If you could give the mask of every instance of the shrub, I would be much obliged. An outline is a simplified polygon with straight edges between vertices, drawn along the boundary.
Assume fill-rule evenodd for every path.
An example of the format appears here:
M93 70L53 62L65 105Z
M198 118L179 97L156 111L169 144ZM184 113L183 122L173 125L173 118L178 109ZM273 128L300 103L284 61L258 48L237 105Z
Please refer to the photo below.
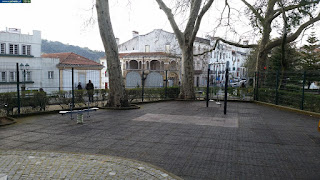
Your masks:
M17 107L17 93L13 92L9 92L7 93L1 93L0 96L1 103L0 105L5 109L7 116L11 113L9 112L13 113L14 106L15 107Z

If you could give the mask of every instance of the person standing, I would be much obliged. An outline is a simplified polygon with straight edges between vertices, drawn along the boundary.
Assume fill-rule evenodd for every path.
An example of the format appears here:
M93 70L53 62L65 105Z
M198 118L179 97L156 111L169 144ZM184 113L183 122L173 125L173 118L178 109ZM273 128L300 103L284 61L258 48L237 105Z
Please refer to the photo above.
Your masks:
M82 90L82 87L81 82L79 82L77 88L79 89L77 90Z
M245 100L246 91L246 87L245 82L241 82L240 89L241 93L240 91L241 95L241 99L244 100Z
M86 85L86 89L88 94L89 100L89 102L93 102L93 98L94 86L92 82L91 81L90 79L89 81Z

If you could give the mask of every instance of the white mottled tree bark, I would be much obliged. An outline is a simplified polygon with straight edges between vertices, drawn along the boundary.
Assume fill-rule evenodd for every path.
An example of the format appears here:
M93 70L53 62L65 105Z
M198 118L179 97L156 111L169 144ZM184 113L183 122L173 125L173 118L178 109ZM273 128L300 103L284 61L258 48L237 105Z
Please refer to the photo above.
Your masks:
M193 44L195 40L197 32L198 32L202 18L211 6L214 0L208 0L205 5L201 8L202 0L190 0L190 12L186 27L184 32L180 31L179 27L178 27L171 9L167 7L163 0L156 0L161 9L163 10L167 17L175 34L182 52L182 64L181 71L182 79L179 97L182 99L195 99L194 84L194 78L193 55Z
M129 106L129 104L121 71L121 67L119 57L118 49L113 30L110 17L109 6L109 0L96 0L96 5L98 20L99 28L101 37L105 50L108 71L109 73L109 79L110 89L108 99L108 106L113 107L125 107Z

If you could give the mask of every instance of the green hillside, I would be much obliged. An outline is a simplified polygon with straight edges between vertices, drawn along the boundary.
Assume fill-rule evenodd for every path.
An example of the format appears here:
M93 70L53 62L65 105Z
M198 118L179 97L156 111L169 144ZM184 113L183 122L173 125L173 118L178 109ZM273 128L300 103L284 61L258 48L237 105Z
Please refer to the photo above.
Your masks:
M60 42L54 41L42 40L42 43L41 50L43 54L52 53L71 52L75 53L92 60L99 62L99 58L106 56L104 55L106 54L102 51L93 51L86 47L84 48L77 46L64 44Z

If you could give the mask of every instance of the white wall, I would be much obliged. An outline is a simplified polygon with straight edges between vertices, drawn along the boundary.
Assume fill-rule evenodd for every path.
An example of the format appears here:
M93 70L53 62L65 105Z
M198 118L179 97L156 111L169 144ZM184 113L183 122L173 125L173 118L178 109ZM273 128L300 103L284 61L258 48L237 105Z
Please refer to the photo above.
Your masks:
M82 83L82 88L85 89L86 82L87 84L90 79L93 84L94 84L94 88L97 89L101 89L100 78L100 70L80 70L74 69L74 88L77 89L78 82L80 81L79 76L80 78L79 74L85 74L85 83ZM61 89L64 90L72 90L72 70L70 69L64 69L62 73L63 73L63 83Z
M108 88L109 88L109 76L107 71L107 76L106 78L105 73L107 70L107 63L105 58L101 58L100 60L100 64L105 66L103 68L101 71L101 88L104 89L105 89L105 83L106 83L108 84Z
M126 42L119 45L119 51L120 53L127 52L145 52L145 46L148 45L150 46L150 52L165 52L165 45L170 45L170 53L175 54L181 54L181 51L178 44L177 40L175 39L175 35L172 33L167 32L160 29L157 29L145 35L141 35L134 38Z
M7 72L6 77L7 75L7 82L0 82L0 92L16 91L16 83L8 83L9 79L9 71L16 71L16 63L19 64L19 73L20 77L19 79L22 86L24 79L23 75L23 71L20 67L20 63L25 64L29 63L29 69L27 70L31 72L31 80L35 83L26 83L26 90L39 90L39 88L43 88L47 92L57 91L59 87L59 72L56 66L59 62L59 59L51 58L30 58L14 57L10 57L0 56L0 72L5 71ZM53 71L53 75L54 75L53 79L48 79L48 71Z
M149 45L150 49L150 52L166 52L165 46L170 44L170 51L169 53L181 56L181 50L177 41L174 33L167 32L160 29L156 29L151 32L147 34L138 36L126 42L119 45L118 47L120 53L141 52L145 52L146 47L144 46ZM201 74L195 75L195 79L199 76L199 86L206 86L206 79L207 73L208 63L210 59L210 53L208 53L204 56L205 55L194 57L194 69L203 71ZM202 39L198 38L194 43L194 54L199 54L204 52L210 49L210 44ZM124 66L125 68L125 63L122 62L122 72ZM196 86L196 79L193 84Z
M22 45L31 45L31 55L35 57L41 57L41 32L36 30L34 30L33 33L33 35L24 34L5 32L0 32L0 43L6 43L6 54L9 54L9 45L10 43L15 44L19 44L19 55L22 55Z

